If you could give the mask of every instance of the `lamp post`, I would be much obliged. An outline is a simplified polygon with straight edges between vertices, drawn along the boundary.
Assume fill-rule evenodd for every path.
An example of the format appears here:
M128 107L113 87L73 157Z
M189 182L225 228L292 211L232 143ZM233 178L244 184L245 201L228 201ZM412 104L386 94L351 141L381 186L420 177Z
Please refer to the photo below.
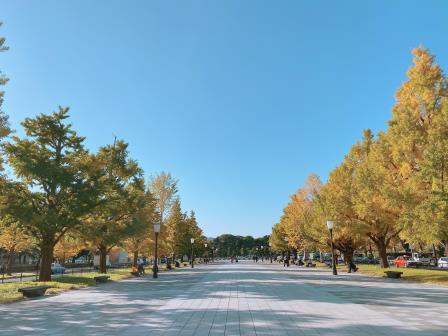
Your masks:
M331 250L332 260L332 269L333 275L337 275L337 270L335 260L334 250L333 239L333 232L334 222L331 220L327 220L326 224L328 229L330 233Z
M263 263L264 261L264 247L262 244L261 249L261 257Z
M194 253L193 246L195 239L193 238L190 239L191 243L191 268L194 268Z
M272 244L273 243L269 242L269 249L270 263L274 262L273 261L272 254Z
M155 255L153 269L153 278L158 278L158 236L160 231L160 227L161 227L160 223L156 223L155 225L154 223L155 242Z
M208 244L206 243L204 244L205 250L205 262L207 265L208 261L208 253L207 248Z
M284 239L285 243L286 241L287 249L286 265L288 268L290 265L290 254L288 242L289 242L289 238L286 236Z

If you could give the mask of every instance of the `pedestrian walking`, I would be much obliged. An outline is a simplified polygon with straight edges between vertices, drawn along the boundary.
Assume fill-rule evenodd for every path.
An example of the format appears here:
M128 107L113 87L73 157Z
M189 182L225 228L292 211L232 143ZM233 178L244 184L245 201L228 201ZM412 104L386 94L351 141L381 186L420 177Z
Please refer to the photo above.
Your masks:
M145 274L144 266L143 263L139 263L137 268L139 276L144 276Z
M350 261L348 265L348 273L351 273L352 271L355 272L359 269L358 268L354 262L352 261Z

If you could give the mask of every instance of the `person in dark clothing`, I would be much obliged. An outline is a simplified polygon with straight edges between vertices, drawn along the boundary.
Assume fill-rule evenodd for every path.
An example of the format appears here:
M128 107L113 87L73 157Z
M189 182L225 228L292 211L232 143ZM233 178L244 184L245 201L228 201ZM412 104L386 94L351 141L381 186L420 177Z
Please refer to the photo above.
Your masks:
M143 263L138 264L138 268L137 266L139 276L143 276L145 275L145 271L144 268Z
M353 261L350 261L348 265L348 273L351 273L352 271L355 272L359 269L358 268L354 263Z

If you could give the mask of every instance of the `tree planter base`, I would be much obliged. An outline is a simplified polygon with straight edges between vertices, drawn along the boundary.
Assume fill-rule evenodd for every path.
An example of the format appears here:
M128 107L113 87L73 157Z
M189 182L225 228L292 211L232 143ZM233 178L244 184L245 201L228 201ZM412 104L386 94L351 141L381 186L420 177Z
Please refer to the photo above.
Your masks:
M106 283L110 277L111 276L98 276L94 277L94 279L96 282L97 283Z
M29 287L19 288L18 291L22 293L24 297L31 298L33 298L43 296L48 288L51 288L51 286L32 286L34 287Z
M404 272L392 271L387 271L383 272L385 273L387 278L392 278L396 279L401 278L401 276L403 273Z

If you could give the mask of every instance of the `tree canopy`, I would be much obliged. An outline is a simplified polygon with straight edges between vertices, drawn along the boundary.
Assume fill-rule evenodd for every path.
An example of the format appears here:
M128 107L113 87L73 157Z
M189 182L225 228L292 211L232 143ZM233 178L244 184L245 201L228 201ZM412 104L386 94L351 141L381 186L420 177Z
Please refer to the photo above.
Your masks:
M330 174L327 182L320 187L309 188L310 180L292 196L281 217L279 223L274 226L271 237L272 245L282 249L281 237L286 236L290 238L288 243L291 247L308 246L315 248L328 248L329 242L325 221L330 218L335 222L334 241L336 248L350 261L355 250L372 243L376 246L382 267L388 267L386 251L392 244L403 241L425 245L444 243L448 247L446 178L447 168L446 158L448 133L448 91L447 80L440 67L435 62L435 58L424 46L412 50L413 62L407 73L408 78L396 92L396 102L392 109L392 116L387 129L375 135L369 130L364 131L362 141L355 143L342 161Z

